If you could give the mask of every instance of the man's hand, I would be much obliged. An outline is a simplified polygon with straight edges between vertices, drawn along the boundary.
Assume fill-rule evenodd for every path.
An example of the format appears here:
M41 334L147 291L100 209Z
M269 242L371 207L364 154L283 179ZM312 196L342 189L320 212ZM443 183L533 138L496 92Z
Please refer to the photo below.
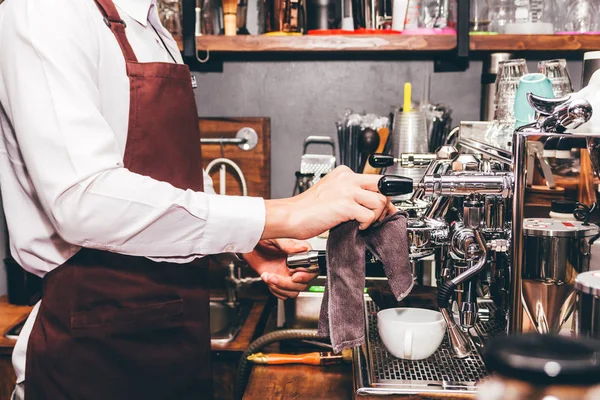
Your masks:
M264 239L283 237L291 237L299 239L306 239L316 236L341 223L352 220L358 221L361 229L366 229L374 222L382 219L386 216L397 211L388 198L377 191L380 175L360 174L353 173L347 166L340 166L328 174L315 185L301 194L292 198L285 199L269 200L265 202L267 211L265 227L262 237Z
M271 240L261 240L252 252L244 254L243 257L254 270L259 273L262 279L268 286L271 292L278 298L284 300L288 298L294 298L298 296L299 292L306 289L307 283L316 278L319 274L315 273L297 272L293 274L289 273L286 263L286 259L288 254L310 251L311 247L308 242L291 239L269 239Z

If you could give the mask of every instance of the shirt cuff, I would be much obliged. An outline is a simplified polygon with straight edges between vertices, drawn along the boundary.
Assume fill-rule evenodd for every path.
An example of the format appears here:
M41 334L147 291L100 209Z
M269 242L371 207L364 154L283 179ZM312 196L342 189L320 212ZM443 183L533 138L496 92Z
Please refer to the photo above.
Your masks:
M217 254L227 252L234 252L245 253L250 252L254 249L261 237L265 226L266 214L264 199L256 197L228 196L220 195L208 195L208 215L205 229L206 247L204 254Z

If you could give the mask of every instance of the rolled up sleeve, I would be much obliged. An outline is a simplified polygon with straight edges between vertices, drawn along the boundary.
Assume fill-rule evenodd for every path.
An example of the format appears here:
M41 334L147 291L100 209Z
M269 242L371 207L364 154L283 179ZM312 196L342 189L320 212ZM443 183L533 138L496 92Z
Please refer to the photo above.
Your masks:
M191 258L228 251L250 251L260 239L265 223L264 199L259 198L220 196L215 194L209 179L206 193L183 190L128 170L123 164L123 157L111 128L102 114L96 61L100 55L97 46L80 44L79 38L97 35L80 7L73 7L74 2L18 0L24 5L11 7L11 12L3 18L4 29L14 29L17 33L9 40L0 38L0 87L0 102L13 129L19 150L35 191L35 195L58 234L66 241L72 244L122 253L183 262ZM64 7L61 17L64 21L44 18L47 7ZM23 65L27 65L27 73L23 74Z

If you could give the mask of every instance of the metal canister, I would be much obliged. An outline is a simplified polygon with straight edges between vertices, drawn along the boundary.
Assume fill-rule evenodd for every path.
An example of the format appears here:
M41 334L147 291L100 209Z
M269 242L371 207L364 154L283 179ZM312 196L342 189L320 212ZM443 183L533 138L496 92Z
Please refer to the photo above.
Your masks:
M600 339L600 271L590 271L579 274L575 281L575 288L577 292L578 313L577 314L577 330L580 335L598 339Z
M586 225L577 221L563 221L547 219L525 219L523 223L524 235L524 264L522 274L522 287L525 310L539 333L559 332L574 309L575 304L574 283L578 274L589 270L590 254L589 240L598 234L598 227L591 225Z

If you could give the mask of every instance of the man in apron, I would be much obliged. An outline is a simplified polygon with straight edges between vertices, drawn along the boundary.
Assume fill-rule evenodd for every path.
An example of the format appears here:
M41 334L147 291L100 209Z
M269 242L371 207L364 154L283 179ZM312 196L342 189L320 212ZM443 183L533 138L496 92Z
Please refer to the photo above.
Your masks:
M209 184L205 189L195 100L189 68L183 65L174 40L160 24L154 0L6 0L0 7L0 127L3 135L0 163L0 182L13 255L23 267L44 279L42 299L29 316L12 357L18 382L14 399L203 399L212 398L206 255L239 251L279 298L295 297L314 276L303 273L289 275L285 266L285 254L308 249L306 242L282 238L306 239L353 218L364 228L393 210L388 200L377 192L377 177L355 175L346 168L338 168L310 190L292 199L268 200L215 195Z

